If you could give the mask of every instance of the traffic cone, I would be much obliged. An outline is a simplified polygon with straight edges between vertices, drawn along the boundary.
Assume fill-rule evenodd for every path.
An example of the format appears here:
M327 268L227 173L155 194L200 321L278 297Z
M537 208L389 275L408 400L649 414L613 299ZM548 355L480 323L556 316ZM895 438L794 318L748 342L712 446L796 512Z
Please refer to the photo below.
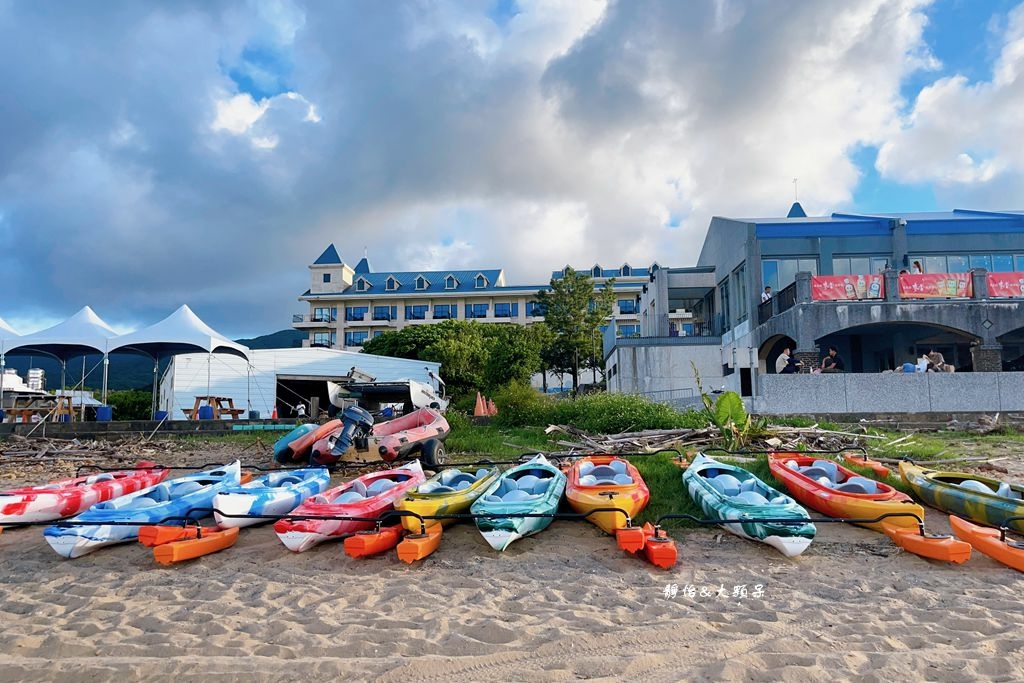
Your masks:
M491 416L496 416L498 412L496 405L491 399L488 399L488 414Z
M483 417L487 415L487 410L484 403L483 398L478 390L474 412L474 417Z
M276 405L275 405L272 411L271 415L271 419L273 420L277 420L278 418L278 411Z

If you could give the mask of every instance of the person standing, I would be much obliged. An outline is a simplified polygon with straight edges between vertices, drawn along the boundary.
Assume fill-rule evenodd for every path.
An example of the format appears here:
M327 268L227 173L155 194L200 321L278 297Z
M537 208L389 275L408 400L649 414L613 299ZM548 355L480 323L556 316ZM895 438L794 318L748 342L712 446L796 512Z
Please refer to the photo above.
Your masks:
M763 303L769 301L772 297L772 290L771 286L765 286L764 290L761 295L761 302Z

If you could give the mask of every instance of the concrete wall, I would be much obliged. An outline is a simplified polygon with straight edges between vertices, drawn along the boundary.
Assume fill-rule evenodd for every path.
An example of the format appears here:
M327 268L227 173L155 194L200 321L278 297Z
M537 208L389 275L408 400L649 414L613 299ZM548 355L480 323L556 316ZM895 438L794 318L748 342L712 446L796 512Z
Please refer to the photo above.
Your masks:
M691 361L695 363L706 390L720 387L725 383L722 370L720 345L712 344L617 346L606 362L606 368L616 367L615 374L608 382L609 391L617 393L629 393L649 395L653 399L685 399L698 394Z
M1024 373L923 373L762 375L759 379L759 395L754 399L753 410L760 414L829 413L913 413L1000 412L1024 410Z

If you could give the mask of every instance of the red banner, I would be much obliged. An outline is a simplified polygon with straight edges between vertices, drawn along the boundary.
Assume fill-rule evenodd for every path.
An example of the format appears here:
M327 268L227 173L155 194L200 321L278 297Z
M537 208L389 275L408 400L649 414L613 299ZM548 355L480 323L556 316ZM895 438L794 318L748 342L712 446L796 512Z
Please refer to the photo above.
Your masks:
M878 274L870 275L824 276L811 276L812 300L836 301L849 300L875 300L884 298L884 283L883 276Z
M964 298L973 296L972 273L929 273L927 274L900 274L898 284L900 299Z
M1011 297L1018 298L1024 296L1024 272L1001 272L987 274L988 290L989 297Z

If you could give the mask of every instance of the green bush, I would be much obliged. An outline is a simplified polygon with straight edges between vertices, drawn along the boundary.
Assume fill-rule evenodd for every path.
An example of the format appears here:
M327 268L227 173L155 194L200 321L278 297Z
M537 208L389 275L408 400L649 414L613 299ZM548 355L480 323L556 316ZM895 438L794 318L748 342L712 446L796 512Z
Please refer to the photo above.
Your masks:
M700 428L708 425L706 416L694 411L681 412L669 406L635 395L599 393L572 398L555 398L543 395L531 388L523 385L511 385L494 396L498 408L497 425L511 427L554 424L570 425L592 433L612 433L653 429Z
M113 419L118 420L152 420L152 395L150 391L134 390L124 390L108 392L107 401L108 405L113 406Z

